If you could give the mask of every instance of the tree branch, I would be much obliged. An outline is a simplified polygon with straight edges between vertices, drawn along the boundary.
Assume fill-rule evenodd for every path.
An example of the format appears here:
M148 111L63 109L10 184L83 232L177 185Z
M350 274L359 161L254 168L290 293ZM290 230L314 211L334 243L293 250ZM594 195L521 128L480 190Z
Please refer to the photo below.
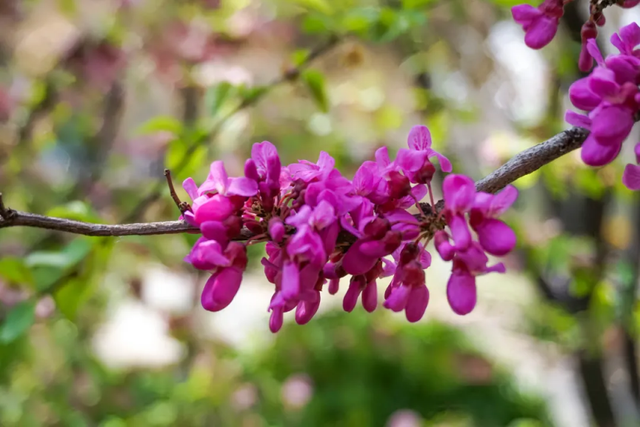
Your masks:
M589 133L586 129L574 128L564 131L544 142L521 152L491 174L476 183L476 190L491 193L499 191L507 185L524 176L534 172L543 166L564 155L580 147L586 139Z
M19 226L34 227L90 236L118 236L176 234L186 232L198 232L198 228L192 226L181 220L149 223L118 224L114 225L96 224L46 216L13 210L5 207L0 192L0 228ZM588 131L580 128L573 128L559 134L544 142L521 152L491 174L476 183L477 190L494 193L521 177L531 173L567 153L580 147L588 135ZM248 230L243 230L241 240L246 240L252 236Z

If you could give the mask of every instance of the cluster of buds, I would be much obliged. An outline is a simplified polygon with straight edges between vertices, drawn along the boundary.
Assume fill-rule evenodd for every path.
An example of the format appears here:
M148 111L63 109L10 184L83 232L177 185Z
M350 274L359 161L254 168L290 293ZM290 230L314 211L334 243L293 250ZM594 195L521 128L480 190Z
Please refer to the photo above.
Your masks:
M515 245L515 233L498 218L515 200L517 192L512 186L496 196L476 191L473 181L465 176L450 174L444 180L444 207L435 203L431 183L436 169L431 160L437 159L443 172L451 172L451 164L447 158L431 148L431 134L426 126L414 126L408 137L408 148L400 149L395 160L391 162L386 146L376 150L375 161L364 161L350 181L334 167L336 161L328 154L322 151L316 164L305 160L282 167L276 147L268 141L254 144L251 157L245 162L244 177L229 178L221 160L213 163L207 180L198 187L190 177L182 184L192 200L192 206L184 206L183 219L201 230L202 235L185 260L198 269L213 272L202 292L201 303L208 311L219 311L228 306L238 291L247 262L246 246L266 242L267 257L262 258L266 279L275 286L268 308L271 314L269 325L272 332L277 332L283 324L284 313L294 310L297 324L308 323L317 312L325 285L330 295L338 293L341 279L349 276L349 284L343 300L343 310L352 311L360 300L364 309L372 313L378 306L377 278L394 276L384 294L383 306L396 312L404 311L408 320L413 323L423 317L429 300L424 271L431 263L431 256L425 247L433 240L437 250L444 260L454 262L447 292L449 303L457 314L467 314L474 308L476 301L475 277L490 272L505 272L502 264L488 266L488 255L506 255ZM420 203L428 194L430 203ZM475 241L471 229L478 236Z

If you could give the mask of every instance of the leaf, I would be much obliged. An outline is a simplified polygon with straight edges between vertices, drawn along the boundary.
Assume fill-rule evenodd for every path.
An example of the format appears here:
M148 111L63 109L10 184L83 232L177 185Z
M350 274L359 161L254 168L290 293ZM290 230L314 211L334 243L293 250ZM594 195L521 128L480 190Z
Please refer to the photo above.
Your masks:
M12 308L7 315L4 321L0 326L0 343L10 343L27 331L33 323L35 319L35 301L24 301Z
M293 0L294 3L296 3L305 8L318 11L328 15L333 13L333 10L330 4L327 0Z
M222 106L228 98L233 92L234 86L227 82L222 82L217 85L209 88L205 94L205 105L208 112L212 115L216 115Z
M150 134L162 131L174 133L172 134L176 135L180 135L183 131L183 124L177 119L173 117L167 116L159 116L151 119L138 128L137 133L142 135L146 134Z
M99 222L99 218L97 215L89 205L80 201L74 201L64 205L55 207L49 210L45 215L49 216L87 222Z
M248 88L243 86L240 92L243 99L243 104L250 104L254 103L258 100L270 90L270 88L266 86L259 86Z
M15 257L5 257L0 260L0 277L1 277L8 282L21 285L25 284L33 286L34 282L33 276L30 270L26 265L23 259Z
M60 269L65 269L74 265L85 258L92 249L93 243L87 238L78 238L70 242L62 251L40 251L34 252L27 256L25 260L26 265L30 267L43 266L54 267Z
M302 22L301 27L304 32L311 34L322 34L335 32L336 28L336 22L332 19L326 15L321 14L317 13L311 13L306 15L306 16Z
M81 303L85 301L91 289L88 285L86 281L76 278L71 278L68 282L61 286L59 290L55 292L53 296L58 310L66 317L74 322L77 311Z
M326 92L324 75L319 71L310 69L303 72L301 76L303 81L309 90L314 101L318 107L323 112L327 112L329 103L327 94Z

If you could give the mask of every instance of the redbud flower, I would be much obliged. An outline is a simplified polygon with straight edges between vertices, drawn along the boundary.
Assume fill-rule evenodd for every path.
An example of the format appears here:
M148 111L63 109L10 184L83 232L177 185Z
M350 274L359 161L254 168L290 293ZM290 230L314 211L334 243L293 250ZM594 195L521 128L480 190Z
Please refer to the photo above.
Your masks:
M514 21L523 26L525 33L525 42L527 46L533 49L539 49L549 44L556 34L560 19L563 14L563 0L546 0L537 8L527 4L517 5L512 8L512 14Z

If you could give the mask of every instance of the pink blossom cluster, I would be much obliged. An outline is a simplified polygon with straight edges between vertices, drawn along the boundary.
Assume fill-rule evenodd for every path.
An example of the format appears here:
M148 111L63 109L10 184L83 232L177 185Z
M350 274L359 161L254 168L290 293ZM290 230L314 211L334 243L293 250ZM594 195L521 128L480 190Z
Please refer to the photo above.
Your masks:
M512 14L514 21L521 25L525 32L525 42L531 49L540 49L550 43L557 33L560 20L564 13L564 6L574 0L545 0L537 8L527 4L517 5L512 8ZM587 50L588 41L596 38L598 34L597 27L602 26L606 23L605 15L598 8L597 2L591 2L590 18L583 25L581 31L582 48L578 65L581 70L587 72L592 68L592 59ZM630 8L640 4L640 0L620 0L615 4L624 8Z
M570 87L569 94L572 105L588 113L582 115L572 111L567 112L565 118L569 124L591 130L580 151L582 159L587 165L598 167L608 164L618 157L624 141L628 137L640 111L640 48L640 28L636 22L621 28L619 33L611 36L611 42L620 52L604 58L596 43L597 27L604 25L605 21L602 11L596 9L597 4L592 3L590 19L582 27L582 47L578 67L585 72L591 72L588 76L577 81ZM530 48L538 49L549 43L555 35L566 0L546 0L537 8L526 4L513 7L512 12L515 21L522 25L525 31L525 42ZM627 164L622 179L624 185L633 190L640 190L640 143L635 148L635 164ZM640 4L640 0L628 0L616 3L621 7L629 8Z
M567 122L590 130L590 135L582 146L581 156L584 162L591 166L601 166L611 163L618 155L635 122L635 116L640 110L640 92L637 87L640 82L640 50L636 49L640 42L640 27L635 22L622 28L619 33L612 36L610 41L621 53L609 55L604 59L594 40L589 40L587 47L589 53L597 65L588 76L573 83L569 90L570 99L575 107L588 112L585 116L568 110L566 115ZM623 182L629 189L640 190L640 183L638 165L628 165L623 176ZM640 147L636 147L636 152L640 151Z
M229 177L222 162L215 161L205 182L198 187L190 177L182 184L194 203L182 218L202 231L202 235L185 260L198 269L213 272L202 292L201 303L208 311L219 311L228 306L238 292L247 263L246 246L266 241L266 256L262 260L265 276L274 286L274 293L269 304L271 332L277 332L282 326L284 313L294 310L297 324L308 323L317 312L325 285L332 296L338 292L341 279L350 276L343 302L344 311L352 311L360 300L364 309L372 313L378 306L377 279L393 276L384 294L383 306L396 312L404 311L407 319L413 323L423 317L429 300L424 271L431 263L431 256L425 246L433 240L438 253L453 266L447 289L448 302L457 314L468 314L476 304L476 276L490 272L505 272L502 263L489 266L489 255L505 256L515 245L515 233L498 218L515 200L517 192L513 186L496 195L476 191L473 181L466 176L449 174L443 182L444 207L436 208L430 183L436 170L432 160L436 158L443 172L451 172L451 164L446 157L433 150L430 132L426 126L414 126L408 137L408 148L400 149L395 160L391 161L386 147L376 150L375 161L364 161L350 181L334 167L336 161L328 154L322 151L316 164L304 160L282 167L276 147L268 141L254 144L251 156L245 163L244 177ZM428 194L431 203L419 203Z

